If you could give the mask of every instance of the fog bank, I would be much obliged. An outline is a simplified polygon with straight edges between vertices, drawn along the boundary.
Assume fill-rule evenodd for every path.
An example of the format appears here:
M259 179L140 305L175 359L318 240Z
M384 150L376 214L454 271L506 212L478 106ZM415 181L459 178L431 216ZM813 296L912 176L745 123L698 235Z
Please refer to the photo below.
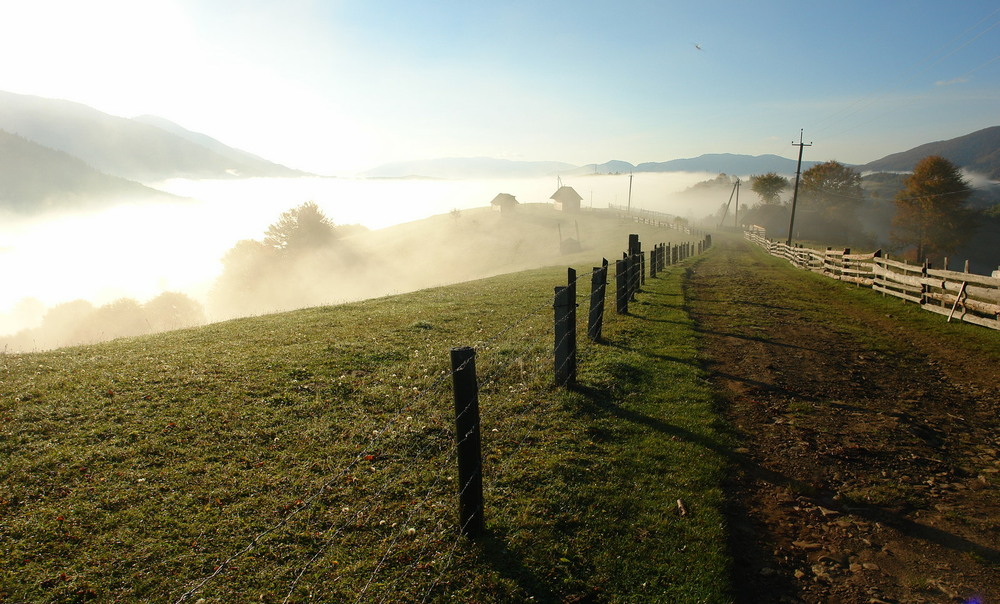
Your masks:
M160 183L159 188L192 199L177 203L139 201L98 211L52 214L35 217L7 215L0 222L0 336L36 326L45 310L78 299L99 307L128 297L143 304L165 292L181 292L211 309L208 295L223 269L222 258L240 240L259 239L282 212L306 201L315 201L330 220L339 225L359 224L374 230L450 212L487 206L498 193L509 193L523 203L548 203L558 184L557 178L504 180L338 179L328 178L260 179L213 181L178 180ZM629 175L575 176L561 183L575 188L583 198L583 208L628 204L631 184L631 208L671 213L693 220L714 213L725 199L704 201L676 194L713 175L682 173L639 174ZM353 288L345 298L357 299L366 293ZM447 273L435 278L436 283L448 281ZM210 311L207 320L221 319Z

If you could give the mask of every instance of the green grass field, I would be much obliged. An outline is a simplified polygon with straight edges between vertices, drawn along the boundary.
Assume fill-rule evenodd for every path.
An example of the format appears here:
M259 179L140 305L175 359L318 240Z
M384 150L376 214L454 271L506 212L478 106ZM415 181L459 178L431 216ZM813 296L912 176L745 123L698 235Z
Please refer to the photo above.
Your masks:
M629 317L614 315L611 286L604 342L595 345L580 334L579 386L569 391L552 386L552 288L565 282L565 266L518 273L370 301L231 321L189 330L42 353L0 355L0 602L136 601L513 602L717 602L729 599L721 488L730 441L713 410L712 394L699 365L693 327L683 309L681 266L648 281ZM475 543L459 536L449 348L476 345L483 433L486 536ZM585 322L590 265L579 265L581 322Z

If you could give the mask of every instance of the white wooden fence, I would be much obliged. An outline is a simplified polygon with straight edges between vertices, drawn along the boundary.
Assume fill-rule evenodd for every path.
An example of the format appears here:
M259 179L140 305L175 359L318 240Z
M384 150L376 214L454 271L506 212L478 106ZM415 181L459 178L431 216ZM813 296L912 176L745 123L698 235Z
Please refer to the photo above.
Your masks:
M764 228L753 226L744 231L745 238L761 246L773 255L784 258L796 266L822 274L832 278L870 288L883 294L920 304L923 309L947 316L949 321L958 319L1000 331L1000 269L991 276L943 269L933 269L925 265L914 265L890 259L879 250L871 253L856 254L848 250L818 250L767 240Z

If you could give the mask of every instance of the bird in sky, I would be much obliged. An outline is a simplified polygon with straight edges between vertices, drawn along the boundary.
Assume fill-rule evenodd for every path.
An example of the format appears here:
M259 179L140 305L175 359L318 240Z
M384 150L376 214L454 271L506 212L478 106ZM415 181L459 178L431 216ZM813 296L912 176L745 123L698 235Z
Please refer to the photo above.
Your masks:
M696 43L693 43L694 46L697 50L702 51L703 51L703 49L700 44Z

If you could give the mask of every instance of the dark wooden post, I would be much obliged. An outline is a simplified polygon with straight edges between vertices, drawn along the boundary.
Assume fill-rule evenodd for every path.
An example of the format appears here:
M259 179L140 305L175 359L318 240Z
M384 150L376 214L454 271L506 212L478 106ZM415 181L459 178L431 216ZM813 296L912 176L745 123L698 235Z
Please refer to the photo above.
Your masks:
M654 244L654 246L650 254L649 263L649 276L652 280L652 278L656 278L657 272L657 264L658 244Z
M575 383L576 375L576 304L575 269L569 269L569 286L555 288L554 315L554 331L555 343L554 347L555 377L556 384L560 386L570 386Z
M616 314L628 314L629 289L628 270L628 259L616 260Z
M603 258L602 267L593 267L590 307L588 319L588 336L591 340L596 342L600 340L602 335L603 320L606 292L608 268L608 260Z
M475 364L475 349L470 347L461 347L451 349L451 358L456 418L456 432L459 478L459 506L460 528L462 534L471 539L481 536L484 530L481 443L478 392Z
M637 255L630 255L627 260L628 264L628 273L629 301L636 301L635 295L639 290L639 281L638 272L639 268Z

